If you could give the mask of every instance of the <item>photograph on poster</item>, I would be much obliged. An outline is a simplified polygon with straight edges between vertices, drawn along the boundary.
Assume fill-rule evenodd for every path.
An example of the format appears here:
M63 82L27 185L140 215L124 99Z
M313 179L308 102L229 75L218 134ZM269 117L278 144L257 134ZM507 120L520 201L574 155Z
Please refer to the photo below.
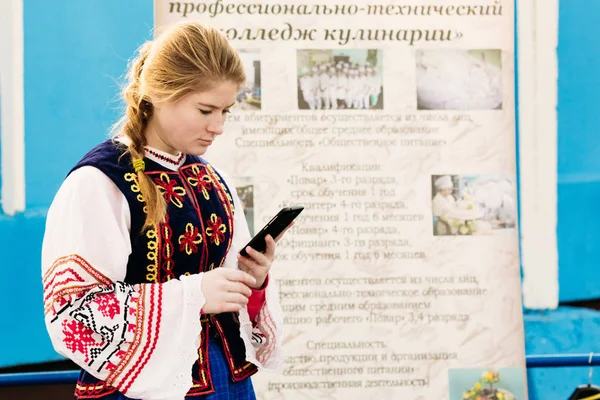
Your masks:
M501 50L494 50L435 49L437 50L416 50L416 78L417 110L497 110L502 109L502 79Z
M261 110L261 71L260 50L256 49L238 49L238 52L242 61L246 75L246 82L238 94L236 107L241 110L256 111Z
M449 369L449 400L520 400L524 398L524 371L519 368L502 368L498 369L480 368L475 368L471 369Z
M462 235L498 235L514 233L516 228L517 208L514 180L508 176L486 175L433 175L431 179L432 200L433 236Z
M254 229L254 186L251 178L247 177L239 177L234 180L235 184L235 188L242 205L244 212L245 217L247 221L251 237L255 234Z
M318 110L353 109L358 110L383 109L383 77L382 51L377 49L322 49L318 50L297 50L297 74L298 108L302 110Z

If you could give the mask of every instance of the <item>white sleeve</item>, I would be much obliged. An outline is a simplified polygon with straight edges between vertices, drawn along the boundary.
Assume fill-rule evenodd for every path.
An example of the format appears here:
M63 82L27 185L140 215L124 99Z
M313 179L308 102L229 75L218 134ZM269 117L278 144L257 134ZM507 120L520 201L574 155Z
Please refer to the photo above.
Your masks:
M252 363L261 369L275 371L283 367L285 359L283 348L283 314L279 302L279 294L276 281L271 274L265 293L265 304L257 315L254 329L245 306L239 313L240 329L241 338L244 342L246 351L246 360ZM224 180L232 196L235 210L234 219L234 232L231 246L222 267L238 269L237 253L247 244L251 237L246 219L244 214L242 205L232 180L226 174L217 170ZM260 331L260 335L253 334L253 329ZM252 339L260 336L262 340L256 341Z
M130 285L123 282L130 253L130 213L126 199L113 182L97 168L85 166L75 171L63 182L48 212L42 252L42 269L44 292L45 323L55 350L73 361L94 376L104 381L129 397L148 400L183 399L192 384L191 367L198 357L200 326L200 311L204 303L201 287L202 274L187 276L164 283Z

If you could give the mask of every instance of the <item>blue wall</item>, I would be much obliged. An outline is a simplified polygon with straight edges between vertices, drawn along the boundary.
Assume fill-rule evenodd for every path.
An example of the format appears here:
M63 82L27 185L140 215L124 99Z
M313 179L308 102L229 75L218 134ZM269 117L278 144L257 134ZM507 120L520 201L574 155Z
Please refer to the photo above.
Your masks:
M0 216L0 248L2 252L2 268L0 314L8 328L0 331L2 350L0 354L0 366L45 361L58 358L47 337L43 323L43 308L40 265L40 251L47 208L67 172L88 149L106 137L111 124L118 117L118 81L126 69L127 61L142 42L150 37L150 32L153 27L153 2L149 0L89 0L83 1L61 0L24 0L24 64L26 163L26 212L13 218ZM60 132L60 140L54 148L53 136Z
M600 12L600 2L595 0L565 0L560 2L558 60L559 66L558 97L558 230L560 301L569 301L600 297L600 271L598 267L600 259L600 226L598 208L600 204L600 123L597 117L600 109L600 98L598 94L600 87L600 53L589 43L595 43L600 37L600 26L596 17Z
M600 332L600 315L597 311L565 307L560 307L557 311L535 312L527 313L525 317L525 331L526 349L528 354L588 354L594 350L596 359L600 354L600 347L597 343ZM528 370L529 400L565 400L569 398L577 386L588 383L589 367L576 367L574 368L537 368ZM600 383L600 367L595 367L592 382L597 385Z
M600 124L597 118L600 107L600 97L598 93L600 86L600 53L588 45L595 42L600 36L600 26L596 17L600 11L600 3L596 0L562 0L559 7L558 80L558 188L558 219L557 234L558 238L560 302L600 298L600 271L597 266L600 259L600 228L598 208L600 201ZM525 314L526 347L529 354L600 353L600 312L579 308L561 307L557 310L546 312L529 312ZM529 371L530 391L530 400L563 399L569 398L577 385L587 383L589 368L571 368L538 369ZM600 383L600 368L595 368L593 383Z
M0 93L0 214L2 211L2 175L1 171L2 159L2 117L1 113L2 107L2 97Z

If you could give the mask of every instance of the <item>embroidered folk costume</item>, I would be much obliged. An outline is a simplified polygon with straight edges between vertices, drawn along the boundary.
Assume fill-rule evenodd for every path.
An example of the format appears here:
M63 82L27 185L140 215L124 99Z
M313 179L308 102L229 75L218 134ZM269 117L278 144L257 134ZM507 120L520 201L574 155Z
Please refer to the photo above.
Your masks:
M204 301L201 286L203 273L215 268L237 268L237 253L251 239L240 201L229 179L201 158L182 154L176 157L148 147L144 159L133 162L124 144L116 140L109 140L94 148L74 167L59 190L48 213L42 256L45 312L45 321L55 349L83 368L75 393L78 399L109 398L118 393L134 399L195 399L214 392L216 385L242 391L238 385L246 383L253 394L249 378L259 369L279 369L282 364L282 317L274 280L267 281L261 290L254 290L247 307L237 313L205 314L201 312ZM137 183L137 170L143 170L159 188L167 203L167 213L164 222L144 230L145 204ZM219 387L217 392L230 389Z

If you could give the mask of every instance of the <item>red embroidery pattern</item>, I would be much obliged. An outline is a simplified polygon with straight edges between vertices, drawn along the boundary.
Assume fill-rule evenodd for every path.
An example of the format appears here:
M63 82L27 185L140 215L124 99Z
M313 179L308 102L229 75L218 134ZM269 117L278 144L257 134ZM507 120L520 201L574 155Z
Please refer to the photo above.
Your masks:
M93 300L94 303L98 304L98 310L102 315L111 319L114 319L115 315L120 314L120 306L118 301L114 293L110 293L112 294L107 294L99 297Z
M94 332L79 321L74 320L68 321L63 319L62 324L63 342L70 351L74 353L80 353L85 356L84 360L87 364L90 360L89 357L91 348L104 346L105 342L97 342L93 336Z
M229 228L229 239L226 246L225 253L226 255L229 250L231 246L234 233L233 215L235 210L232 198L225 184L221 182L221 180L219 176L209 164L207 168L208 173L210 174L214 182L219 183L215 187L224 209L227 216L227 220ZM223 257L218 267L222 266L225 260L225 257Z
M196 187L201 191L205 199L208 200L210 199L209 190L212 190L213 186L213 182L211 177L207 173L205 167L201 170L198 165L193 165L191 168L193 175L187 178L188 182L191 186Z
M80 267L87 273L91 275L94 279L103 284L110 284L111 282L109 278L100 273L96 270L84 259L78 255L74 254L73 255L65 256L57 259L43 276L43 281L45 282L45 286L44 290L48 290L49 287L56 278L61 274L59 273L55 274L55 270L61 266L71 262L74 263Z
M219 217L214 213L212 213L210 219L206 221L207 228L206 229L206 235L210 238L210 242L218 246L224 241L225 237L225 233L227 232L227 228L220 217Z
M217 186L219 197L224 205L228 205L230 207L225 207L225 212L234 214L234 207L233 200L229 191L226 186L222 181L219 175L216 173L211 165L208 165L207 168L208 171L213 178L213 180L219 185Z
M191 223L186 223L185 233L180 236L178 241L180 245L180 251L185 251L186 255L190 255L198 252L198 246L202 241L202 237L200 233L198 228L193 226Z
M79 298L87 292L100 284L107 285L112 283L108 278L101 274L96 270L84 259L77 255L70 255L57 259L43 276L44 292L44 313L46 315L54 310L54 316L57 310L69 303L68 296L75 296L75 298ZM85 274L89 275L93 282L86 281L83 276ZM75 266L67 265L71 263L75 264Z
M77 383L75 391L75 397L79 399L95 399L103 397L116 392L116 388L110 386L104 383L84 385Z
M257 325L262 326L266 332L262 332L267 338L267 346L261 346L257 351L257 357L259 360L268 358L272 354L275 349L276 327L275 323L267 307L263 307L260 311L256 321Z
M71 287L66 285L71 283L76 284L84 284L85 282L81 275L72 268L66 268L61 271L59 271L54 275L51 278L44 286L44 292L45 314L49 313L54 303L58 303L59 308L65 305L66 301L63 297L65 292L69 291ZM60 280L64 275L64 279L59 281Z
M145 151L149 154L158 159L166 162L171 164L175 166L179 166L185 157L185 153L180 153L177 160L174 160L173 158L165 156L147 147L145 147Z
M118 390L120 390L129 377L131 373L135 371L131 379L122 390L125 395L133 383L150 358L155 349L160 329L160 323L162 316L162 303L163 285L151 285L150 290L150 302L149 323L147 333L147 340L141 355L125 377L117 387ZM158 295L156 296L156 291L158 291ZM158 314L155 316L155 311Z
M138 350L144 334L145 306L145 300L147 288L146 285L140 285L134 287L136 295L131 297L131 305L129 309L129 315L135 318L133 323L129 323L127 327L128 332L134 332L134 339L127 351L119 350L115 356L119 361L116 368L112 369L106 381L109 385L113 385L115 381L118 377L128 365Z
M108 375L105 382L99 382L77 385L76 394L82 398L98 398L114 392L117 385L126 391L133 383L155 350L160 324L162 300L162 285L140 285L132 286L119 282L114 283L94 269L90 264L76 254L58 259L44 276L45 298L51 309L55 310L49 322L60 326L59 330L64 347L78 359L100 372ZM146 309L146 297L148 297L149 309ZM122 380L121 375L127 375Z
M128 368L129 361L136 355L139 344L147 334L144 328L145 324L144 301L139 292L144 293L144 286L133 287L119 282L109 286L100 286L85 294L84 301L72 305L61 322L63 336L62 341L69 350L74 353L83 353L85 363L101 372L109 372L106 383L111 386L122 371ZM102 312L102 304L108 304L107 310L114 312L118 309L118 313L106 316L106 312ZM118 307L113 307L113 301L120 300ZM110 301L104 303L104 298Z
M181 208L183 207L183 198L186 194L185 189L181 186L177 186L177 180L171 180L167 173L160 173L159 178L155 178L154 181L165 198L166 201L175 205L176 207Z
M159 225L159 230L160 234L159 241L159 247L161 250L161 260L162 269L165 273L165 277L161 277L161 283L176 278L174 271L174 266L175 264L173 258L175 249L172 242L173 230L169 223L169 214L166 215L165 223Z
M193 373L192 380L192 385L185 398L199 396L214 392L214 388L209 383L208 377L211 377L210 365L208 361L208 349L208 337L210 326L210 320L206 313L202 315L201 323L200 345L198 349L198 358L197 363L198 369L197 374Z

